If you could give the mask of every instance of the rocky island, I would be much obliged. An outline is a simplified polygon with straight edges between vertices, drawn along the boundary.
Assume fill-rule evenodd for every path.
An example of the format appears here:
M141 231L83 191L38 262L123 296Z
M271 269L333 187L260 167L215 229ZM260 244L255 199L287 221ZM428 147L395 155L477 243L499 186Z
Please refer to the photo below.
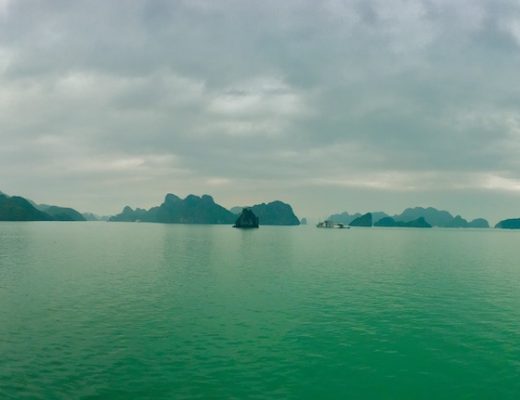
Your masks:
M426 222L433 226L445 228L489 228L489 224L484 218L479 218L469 221L459 215L453 216L450 212L443 210L439 210L432 207L425 208L421 207L417 207L413 208L409 208L405 210L399 215L394 218L397 220L408 222L413 221L419 218L424 218Z
M166 195L162 204L157 207L153 207L148 210L140 208L133 209L127 205L120 213L108 219L112 222L143 222L166 223L197 224L231 224L235 223L238 214L245 209L250 209L263 225L299 225L299 219L294 215L291 205L278 201L260 204L250 207L236 207L229 210L218 204L214 200L212 196L206 194L201 196L191 194L183 199L171 193Z
M501 221L497 224L496 224L495 228L502 229L520 229L520 218L515 218L517 219L508 219Z
M234 207L230 210L238 215L244 208L250 209L259 219L262 225L276 225L293 226L300 225L300 221L289 204L277 200L269 203L263 203L245 207Z
M427 225L445 228L489 228L489 224L487 220L479 218L469 221L459 215L453 216L450 212L430 207L415 207L406 209L400 214L392 216L380 211L376 212L371 212L374 226L397 227L428 227L420 221L421 217ZM331 215L328 219L336 223L352 224L353 223L357 224L365 218L367 214L363 215L359 213L349 214L347 211L342 213Z
M163 203L159 206L153 207L148 210L137 208L135 210L128 206L125 207L121 213L110 218L109 221L114 222L145 222L168 223L201 224L232 224L236 218L232 213L225 208L217 204L211 196L207 195L198 196L191 194L184 199L170 193L165 196Z
M252 210L248 208L244 208L235 223L234 228L250 229L251 228L259 228L259 218L254 214Z

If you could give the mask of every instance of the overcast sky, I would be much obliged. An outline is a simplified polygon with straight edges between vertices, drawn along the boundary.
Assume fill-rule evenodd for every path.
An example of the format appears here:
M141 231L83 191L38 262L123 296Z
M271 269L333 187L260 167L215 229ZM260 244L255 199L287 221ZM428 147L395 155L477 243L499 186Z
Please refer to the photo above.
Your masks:
M469 218L483 216L493 220L520 216L520 2L513 0L262 0L46 1L0 0L0 191L26 196L40 203L53 203L104 214L117 212L125 205L147 207L159 204L168 191L180 195L210 193L220 203L228 207L278 199L290 202L299 216L322 217L332 212L382 210L393 213L414 205L442 207Z

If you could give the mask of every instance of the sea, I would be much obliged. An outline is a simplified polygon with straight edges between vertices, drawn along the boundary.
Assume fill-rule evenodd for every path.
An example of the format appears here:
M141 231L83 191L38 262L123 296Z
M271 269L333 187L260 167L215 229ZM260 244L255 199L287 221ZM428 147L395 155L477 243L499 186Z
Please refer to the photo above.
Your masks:
M317 229L311 226L289 227L262 227L256 230L239 230L226 226L117 223L1 222L0 227L0 399L420 399L520 399L520 232L499 230L358 228L349 230Z

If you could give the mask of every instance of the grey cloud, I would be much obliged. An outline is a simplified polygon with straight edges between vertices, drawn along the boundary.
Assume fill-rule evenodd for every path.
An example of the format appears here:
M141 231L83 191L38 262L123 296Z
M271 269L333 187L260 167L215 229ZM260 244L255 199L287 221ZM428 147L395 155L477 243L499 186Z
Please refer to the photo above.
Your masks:
M486 199L520 195L518 151L520 146L519 114L520 88L515 84L520 64L520 6L516 1L372 0L208 1L55 1L3 0L0 4L0 177L3 191L29 195L47 202L56 201L100 212L114 212L133 198L151 206L168 190L181 193L212 191L228 206L279 197L298 203L305 214L318 215L324 208L357 209L376 193L383 209L385 200L410 206L410 200L434 199L449 206L449 192L486 193ZM453 195L453 208L467 208L464 195ZM481 213L498 218L487 199Z

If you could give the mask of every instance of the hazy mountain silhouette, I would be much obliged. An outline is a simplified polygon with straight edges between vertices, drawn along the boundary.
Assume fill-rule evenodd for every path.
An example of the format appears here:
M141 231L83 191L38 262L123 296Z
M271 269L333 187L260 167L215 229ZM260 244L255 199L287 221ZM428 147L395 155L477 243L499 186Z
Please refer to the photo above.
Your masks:
M102 216L89 212L85 212L81 214L83 215L83 217L88 221L108 221L110 217L108 216Z
M375 223L374 226L379 227L395 227L418 228L429 228L433 227L422 217L417 218L419 219L413 220L408 222L398 221L391 217L385 217Z
M25 198L18 196L8 196L4 194L0 194L0 221L52 221L53 219L51 216L39 210L35 207Z
M399 221L408 222L422 217L429 223L433 226L444 227L448 227L454 218L448 211L438 210L432 207L425 208L421 207L416 207L414 208L408 208L403 211L400 215L397 215L393 218Z
M335 223L340 223L345 225L349 225L353 221L363 215L360 213L349 214L347 211L342 213L330 215L327 219ZM373 221L378 221L383 218L390 216L383 212L377 211L379 212L371 212Z
M235 206L230 209L230 213L231 212L236 215L240 215L245 207Z
M56 221L86 221L86 218L79 212L72 208L56 206L48 205L38 205L37 208L38 209L49 215Z
M367 213L353 220L349 225L353 227L372 227L373 223L373 218L372 213Z
M485 219L481 218L476 219L470 222L458 215L454 217L450 212L443 210L439 210L432 207L425 208L421 207L417 207L413 208L408 208L401 214L394 217L395 220L407 222L422 217L430 224L433 226L449 228L488 228L489 224Z
M406 208L402 213L392 217L392 219L397 225L393 226L404 226L399 224L401 222L406 223L419 220L421 217L431 226L450 228L489 228L489 222L482 218L478 218L472 221L468 221L459 215L454 217L450 212L430 207L426 208L422 207ZM362 216L360 213L349 214L347 211L342 213L330 215L329 220L338 223L349 224L356 219ZM374 226L391 226L389 225L378 225L377 222L390 216L383 212L372 212ZM391 220L385 220L382 224L392 224Z
M259 219L260 225L282 225L293 226L300 225L300 220L294 213L292 207L288 204L278 200L268 203L264 203L255 205L250 208Z
M208 195L198 196L190 194L184 200L173 194L167 194L164 201L160 206L152 208L148 210L140 209L136 209L126 206L121 213L110 218L110 221L117 222L133 222L138 221L147 222L170 223L199 224L234 224L238 215L214 202L213 198ZM276 201L266 204L264 203L248 207L259 219L260 225L299 225L299 220L294 214L291 206L280 201ZM232 210L241 212L243 207L236 207Z
M85 218L78 212L71 208L62 207L47 205L37 205L31 200L18 196L9 196L3 193L0 193L0 221L85 221Z
M238 215L246 208L250 209L259 219L260 225L284 225L289 226L300 225L300 220L294 213L292 207L288 204L278 200L268 203L264 203L243 207L237 206L230 209L231 212Z
M488 228L490 227L489 223L486 219L482 218L478 218L473 220L468 223L468 228Z
M232 224L237 217L225 208L215 203L212 197L208 195L198 196L190 194L184 200L171 193L166 195L164 201L160 206L154 207L148 210L138 208L134 210L130 207L126 206L121 213L110 218L109 220L115 222L134 222L138 221L147 222L170 223L199 224Z

